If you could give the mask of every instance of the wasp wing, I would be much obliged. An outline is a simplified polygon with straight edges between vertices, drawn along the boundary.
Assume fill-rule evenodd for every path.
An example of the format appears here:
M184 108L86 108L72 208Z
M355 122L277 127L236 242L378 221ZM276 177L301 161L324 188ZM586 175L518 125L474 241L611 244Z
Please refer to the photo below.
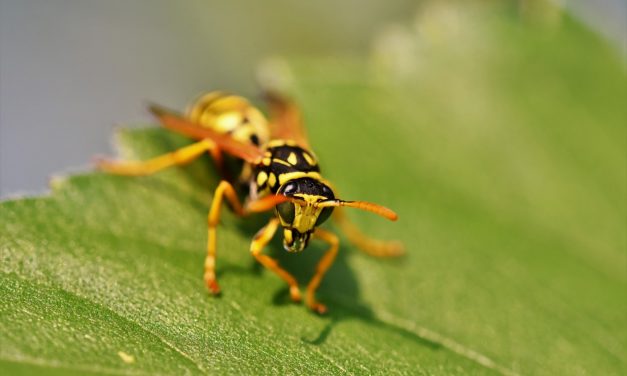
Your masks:
M267 103L270 116L270 130L272 139L276 139L293 140L300 146L306 149L310 149L309 143L303 123L302 116L300 111L294 102L275 92L267 91L264 96Z
M158 105L149 105L150 112L157 117L164 127L197 140L208 139L214 141L219 148L227 153L242 159L253 164L259 164L265 153L253 144L243 143L232 138L228 135L220 133L210 129L201 127L176 113Z

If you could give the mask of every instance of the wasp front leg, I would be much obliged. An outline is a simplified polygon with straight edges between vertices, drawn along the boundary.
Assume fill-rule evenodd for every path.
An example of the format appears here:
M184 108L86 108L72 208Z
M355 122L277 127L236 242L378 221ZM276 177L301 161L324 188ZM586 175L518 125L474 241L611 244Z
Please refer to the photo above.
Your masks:
M214 142L209 139L204 139L200 141L163 155L144 161L113 161L104 159L97 161L97 166L100 170L117 175L138 176L150 175L169 167L177 165L183 165L192 161L205 152L210 152L214 159L218 158L217 163L221 163L221 157Z
M348 218L344 212L343 208L336 208L333 214L333 218L342 231L346 236L350 242L356 246L365 253L375 257L397 257L404 254L404 248L402 243L398 241L386 241L372 238L366 235L355 226Z
M255 236L251 244L250 250L252 254L261 264L275 273L288 284L291 298L295 302L301 302L301 296L297 281L291 274L279 266L276 260L266 255L262 254L263 250L275 234L280 222L278 218L272 218Z
M244 216L250 213L257 213L266 211L271 209L278 203L284 201L284 198L280 196L267 196L247 203L245 207L242 206L232 185L228 181L222 180L216 189L208 216L208 229L207 252L204 267L204 280L210 292L215 295L220 294L220 288L217 282L215 273L217 242L217 227L219 222L222 204L225 198L230 204L235 214L239 216ZM259 252L272 237L276 229L276 223L269 237L264 243L260 245ZM272 229L271 223L263 229L267 231ZM269 235L266 235L261 237L264 239ZM256 244L254 239L253 244Z
M327 310L326 306L318 302L315 298L315 293L327 271L333 263L338 253L339 241L336 235L320 228L317 228L314 233L314 236L328 243L330 247L319 262L314 275L307 286L306 297L306 305L312 310L320 314L324 314Z

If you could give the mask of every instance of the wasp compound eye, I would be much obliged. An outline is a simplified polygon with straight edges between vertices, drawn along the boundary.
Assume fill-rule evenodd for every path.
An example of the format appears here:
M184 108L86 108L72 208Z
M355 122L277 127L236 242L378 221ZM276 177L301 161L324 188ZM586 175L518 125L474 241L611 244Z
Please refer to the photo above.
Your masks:
M323 208L318 217L315 225L318 226L325 222L331 215L333 211L333 208L331 207L327 207Z
M277 206L277 212L278 214L284 222L289 224L293 223L295 216L295 208L293 203L289 202L285 202L278 205Z
M324 185L323 184L321 190L322 195L328 199L334 199L335 197L333 192L328 186ZM328 219L328 216L327 217Z

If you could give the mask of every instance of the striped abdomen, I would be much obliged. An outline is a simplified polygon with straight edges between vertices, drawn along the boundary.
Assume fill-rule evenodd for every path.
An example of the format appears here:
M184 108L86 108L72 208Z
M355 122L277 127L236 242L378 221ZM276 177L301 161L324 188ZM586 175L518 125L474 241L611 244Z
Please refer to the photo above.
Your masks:
M257 145L262 145L269 141L269 132L268 123L264 115L249 103L245 98L220 92L211 92L201 96L190 105L186 112L186 116L193 122L199 125L224 134L228 134L233 138L241 142L250 143Z

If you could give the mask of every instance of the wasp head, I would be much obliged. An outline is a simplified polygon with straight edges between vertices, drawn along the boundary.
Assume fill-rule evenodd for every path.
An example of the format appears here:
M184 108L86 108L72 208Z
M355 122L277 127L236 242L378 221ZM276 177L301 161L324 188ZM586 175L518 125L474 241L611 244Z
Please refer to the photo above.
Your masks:
M318 207L318 203L336 199L333 191L325 184L317 180L309 178L302 178L289 181L282 185L277 193L293 199L276 205L276 212L281 222L283 228L284 242L284 248L290 252L300 252L306 247L315 228L320 225L328 219L333 211L333 207Z

